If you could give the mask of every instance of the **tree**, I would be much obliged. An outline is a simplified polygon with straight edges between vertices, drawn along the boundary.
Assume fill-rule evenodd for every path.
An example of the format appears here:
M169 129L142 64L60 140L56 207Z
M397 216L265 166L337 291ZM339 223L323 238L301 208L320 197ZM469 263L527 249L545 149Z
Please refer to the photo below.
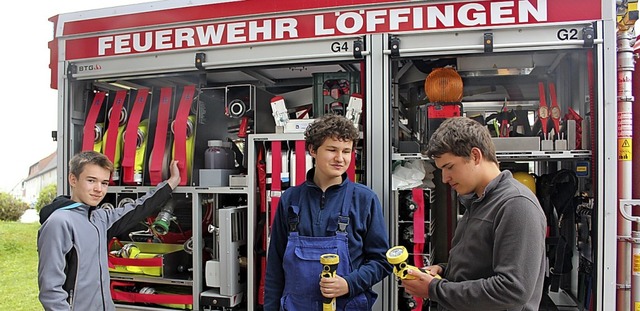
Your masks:
M7 221L15 221L19 220L22 215L29 207L27 203L15 198L15 197L8 193L0 192L0 220Z
M56 184L49 184L42 189L38 196L38 198L35 207L36 211L40 212L42 208L53 201L53 200L57 195L57 191Z

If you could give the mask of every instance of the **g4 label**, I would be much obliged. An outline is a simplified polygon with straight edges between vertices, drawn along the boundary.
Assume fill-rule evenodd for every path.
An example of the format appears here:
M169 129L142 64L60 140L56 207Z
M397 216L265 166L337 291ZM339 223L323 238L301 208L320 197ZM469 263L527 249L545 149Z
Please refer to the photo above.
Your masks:
M331 51L335 53L342 52L348 52L349 50L348 43L346 42L333 42L331 45Z

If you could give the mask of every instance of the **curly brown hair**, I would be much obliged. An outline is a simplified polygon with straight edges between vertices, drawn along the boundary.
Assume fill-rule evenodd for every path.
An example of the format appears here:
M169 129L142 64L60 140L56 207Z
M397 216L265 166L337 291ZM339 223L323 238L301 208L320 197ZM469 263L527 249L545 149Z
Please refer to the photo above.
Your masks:
M445 120L437 129L430 138L425 154L430 158L439 157L446 153L450 153L456 156L468 158L471 156L471 149L475 147L481 151L485 159L491 162L498 164L495 147L490 134L487 128L475 120L465 117L454 117Z
M343 116L335 114L326 114L316 120L305 129L305 146L307 150L311 147L315 151L318 147L322 145L327 138L331 138L342 141L352 141L354 149L359 136L359 130L354 126L353 122Z
M114 169L113 163L103 154L93 151L84 151L77 154L70 160L69 165L69 169L70 173L77 177L83 172L84 168L87 164L94 164L106 169L113 173Z

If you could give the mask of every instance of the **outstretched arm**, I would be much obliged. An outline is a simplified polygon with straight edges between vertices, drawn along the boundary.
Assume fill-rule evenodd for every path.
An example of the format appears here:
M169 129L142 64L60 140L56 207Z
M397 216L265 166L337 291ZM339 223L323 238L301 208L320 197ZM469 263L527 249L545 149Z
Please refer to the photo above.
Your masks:
M170 177L163 183L143 197L135 202L135 208L127 212L108 229L107 236L108 240L114 237L126 234L134 228L148 217L157 214L168 200L171 198L171 193L179 184L181 180L180 173L178 167L178 162L174 160L170 164Z
M178 161L174 160L170 162L170 176L167 182L171 187L172 190L176 188L179 184L181 180L180 174L178 166Z

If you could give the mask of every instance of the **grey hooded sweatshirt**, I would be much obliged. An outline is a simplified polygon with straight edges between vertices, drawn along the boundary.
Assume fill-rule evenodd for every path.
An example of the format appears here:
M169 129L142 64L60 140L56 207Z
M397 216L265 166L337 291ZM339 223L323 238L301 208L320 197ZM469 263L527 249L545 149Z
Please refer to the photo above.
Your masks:
M143 219L157 211L171 196L172 189L167 183L163 182L133 203L113 209L99 209L75 202L64 196L58 197L41 211L41 226L39 230L37 243L39 258L38 269L39 299L46 311L71 310L110 310L115 310L110 291L110 282L108 270L108 240L113 236L124 232L107 232L113 224L120 231L130 228Z
M545 249L546 217L535 195L525 186L514 178L509 171L504 171L488 184L482 197L473 194L458 197L466 210L455 231L447 265L441 265L444 269L443 279L434 279L429 286L430 299L438 303L438 310L492 310L531 311L538 310L543 290L545 267Z

